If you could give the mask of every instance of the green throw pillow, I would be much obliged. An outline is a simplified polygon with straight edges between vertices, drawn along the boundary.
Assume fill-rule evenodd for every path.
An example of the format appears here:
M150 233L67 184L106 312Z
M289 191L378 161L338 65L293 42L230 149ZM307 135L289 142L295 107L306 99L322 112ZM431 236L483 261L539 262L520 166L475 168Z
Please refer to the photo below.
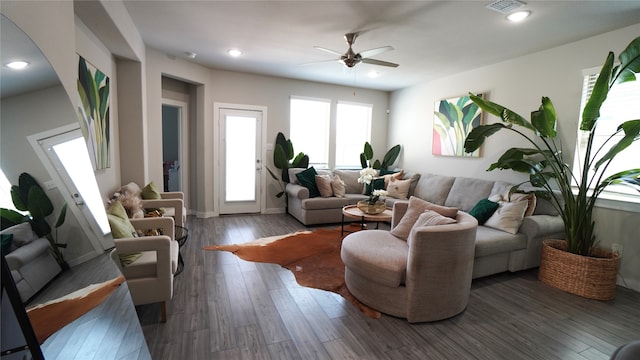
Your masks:
M112 235L114 239L123 238L127 238L134 237L136 233L135 229L129 220L125 210L119 200L117 200L111 204L107 210L108 220L112 231Z
M141 191L141 197L146 200L149 199L161 199L161 197L160 193L155 184L152 180L151 182L144 187Z
M365 195L370 196L373 190L384 190L385 188L385 184L384 177L379 177L381 178L374 178L371 183L366 185L365 188Z
M469 213L471 215L475 217L478 221L479 225L483 225L493 214L497 209L499 207L499 203L491 201L486 198L482 199L476 203Z
M303 186L309 189L309 194L310 198L321 196L314 177L318 174L313 166L305 170L296 174L299 183Z
M0 241L2 252L3 254L7 254L11 251L11 247L13 239L13 234L9 233L5 234L1 234L0 237Z

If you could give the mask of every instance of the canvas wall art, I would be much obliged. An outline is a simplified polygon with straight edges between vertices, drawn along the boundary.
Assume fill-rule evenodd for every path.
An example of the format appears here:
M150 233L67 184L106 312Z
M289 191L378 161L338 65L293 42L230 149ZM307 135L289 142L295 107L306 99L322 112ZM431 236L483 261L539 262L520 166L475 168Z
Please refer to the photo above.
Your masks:
M434 108L434 113L432 155L442 156L480 157L480 149L470 153L465 153L464 148L464 142L467 136L475 126L481 125L483 121L481 109L471 101L468 95L441 100L436 102ZM477 95L482 97L482 93Z
M109 77L87 61L81 56L79 56L78 67L78 80L77 85L79 98L78 109L81 130L86 140L91 159L96 170L110 168L110 157L109 153L110 139L109 128L110 118L109 113L110 91L110 84Z

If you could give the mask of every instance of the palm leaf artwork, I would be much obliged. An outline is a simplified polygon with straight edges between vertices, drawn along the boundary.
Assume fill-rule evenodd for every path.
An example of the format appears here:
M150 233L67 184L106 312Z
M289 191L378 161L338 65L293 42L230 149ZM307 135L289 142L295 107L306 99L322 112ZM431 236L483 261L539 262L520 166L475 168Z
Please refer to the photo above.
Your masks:
M470 153L465 152L464 145L464 141L474 128L482 124L482 109L467 96L460 97L441 100L435 104L436 111L434 111L433 136L432 153L435 155L450 156L480 157L480 150L478 149Z
M102 169L110 167L109 146L110 142L109 125L109 105L110 83L109 78L99 70L92 66L83 58L79 56L78 75L77 85L79 97L78 111L80 116L80 125L82 133L86 140L96 169Z

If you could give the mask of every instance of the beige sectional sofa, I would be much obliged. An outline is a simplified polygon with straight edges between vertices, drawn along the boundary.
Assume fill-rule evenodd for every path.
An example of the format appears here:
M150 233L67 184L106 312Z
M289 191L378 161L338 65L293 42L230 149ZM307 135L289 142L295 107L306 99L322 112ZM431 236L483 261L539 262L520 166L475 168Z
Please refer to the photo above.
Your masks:
M478 227L476 238L473 278L485 276L506 271L517 271L537 267L539 263L542 240L548 238L564 239L564 229L562 220L550 203L543 199L538 199L533 214L525 217L515 234L492 227L482 225ZM503 194L513 185L506 182L463 177L457 177L426 173L420 175L405 173L405 178L413 179L408 196L412 195L435 204L456 208L467 213L482 199ZM354 204L368 196L362 194L362 185L357 182L359 170L336 170L331 172L319 170L318 173L337 175L345 182L346 193L344 197L319 197L309 198L309 190L297 183L290 183L286 186L288 206L288 213L306 225L328 224L342 222L342 206ZM386 198L387 203L390 207L398 199Z

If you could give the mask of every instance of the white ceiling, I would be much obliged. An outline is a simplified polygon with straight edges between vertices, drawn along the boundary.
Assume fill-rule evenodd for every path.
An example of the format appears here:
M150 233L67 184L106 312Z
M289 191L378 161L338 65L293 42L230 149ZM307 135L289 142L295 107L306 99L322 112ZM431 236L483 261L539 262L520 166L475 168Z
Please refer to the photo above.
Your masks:
M504 14L485 8L493 1L186 1L144 1L124 0L125 5L146 44L171 56L187 58L184 52L194 52L198 56L191 61L208 67L384 90L392 90L539 51L638 23L640 18L640 1L540 1L528 0L522 9L531 10L533 15L522 24L507 23ZM396 49L373 58L400 64L397 69L365 64L358 64L353 71L334 61L310 65L300 65L305 63L333 59L334 55L312 48L319 45L343 53L348 49L342 35L348 32L360 32L353 49L358 52L389 44ZM226 53L229 48L239 48L245 53L239 58L231 58ZM371 80L365 75L371 70L378 70L382 76Z

